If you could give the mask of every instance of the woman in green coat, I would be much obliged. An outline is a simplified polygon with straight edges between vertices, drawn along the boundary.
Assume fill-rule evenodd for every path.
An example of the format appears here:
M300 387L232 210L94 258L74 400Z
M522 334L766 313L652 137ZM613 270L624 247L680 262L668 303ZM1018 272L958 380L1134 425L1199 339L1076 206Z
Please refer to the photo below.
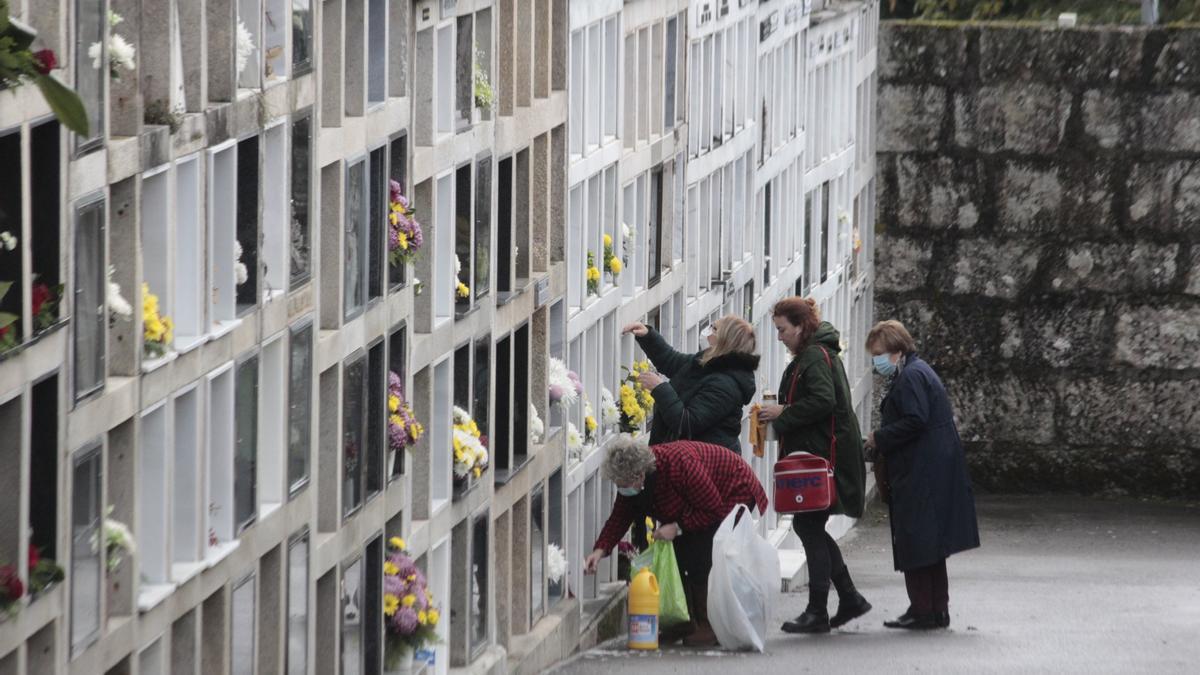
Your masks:
M682 353L672 348L658 332L640 323L628 324L623 330L624 334L633 334L657 371L642 373L638 378L655 400L649 442L653 445L678 440L692 440L724 446L741 455L740 441L743 407L752 401L756 388L754 373L759 361L754 330L745 320L733 315L717 319L705 336L710 347L697 353Z
M793 514L793 526L805 550L809 574L809 602L804 613L781 627L788 633L824 633L868 612L872 607L855 588L839 548L824 528L831 514L843 514L856 518L862 516L865 487L865 469L859 425L852 404L850 386L839 355L841 350L838 331L828 322L822 322L814 300L810 298L790 297L779 301L771 311L778 338L792 353L793 359L784 372L779 391L779 404L761 406L758 421L772 423L779 440L781 457L794 452L806 452L829 459L836 448L835 473L836 503L828 510ZM838 612L830 619L827 604L831 580L839 595Z

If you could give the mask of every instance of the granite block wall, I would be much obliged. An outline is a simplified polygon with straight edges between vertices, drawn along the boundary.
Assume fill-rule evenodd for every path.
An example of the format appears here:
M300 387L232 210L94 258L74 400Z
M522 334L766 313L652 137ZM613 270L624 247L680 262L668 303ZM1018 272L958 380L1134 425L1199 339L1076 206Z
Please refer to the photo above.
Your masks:
M952 396L976 484L991 490L1119 493L1174 498L1200 498L1200 58L1200 28L1059 28L1024 25L885 22L880 32L878 117L880 177L876 296L877 318L897 318L909 326L923 354L942 376Z

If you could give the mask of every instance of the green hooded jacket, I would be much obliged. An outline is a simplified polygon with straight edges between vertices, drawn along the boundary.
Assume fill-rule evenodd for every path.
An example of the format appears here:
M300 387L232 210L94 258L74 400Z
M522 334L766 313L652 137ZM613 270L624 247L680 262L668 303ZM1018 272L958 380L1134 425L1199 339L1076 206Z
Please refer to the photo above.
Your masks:
M636 339L658 372L671 379L654 388L651 393L655 400L649 440L651 445L678 440L693 440L725 446L739 455L743 407L752 400L756 388L754 373L760 358L755 354L731 353L714 358L706 364L700 363L704 351L688 354L674 350L657 331L651 328L646 335Z
M831 422L837 439L835 473L837 502L830 512L858 518L863 514L865 486L865 468L859 424L853 409L850 386L840 355L839 333L829 322L822 322L806 346L796 355L784 372L779 389L779 403L786 407L773 424L780 441L780 457L801 450L829 459L831 446L830 434Z

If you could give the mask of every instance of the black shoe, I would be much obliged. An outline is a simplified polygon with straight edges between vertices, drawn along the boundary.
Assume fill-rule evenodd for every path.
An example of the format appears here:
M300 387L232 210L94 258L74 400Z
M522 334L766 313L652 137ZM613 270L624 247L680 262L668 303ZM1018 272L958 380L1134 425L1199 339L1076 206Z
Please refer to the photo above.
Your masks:
M898 629L919 630L927 630L942 627L938 624L935 613L918 613L910 610L894 620L884 622L884 626L888 628Z
M798 634L827 633L831 630L829 617L827 612L815 612L811 610L807 610L794 620L786 622L782 625L781 630L786 633Z
M851 597L839 597L839 603L837 613L830 619L830 627L836 628L846 624L859 617L864 615L872 609L872 605L859 593L856 591Z
M934 617L938 628L948 628L950 624L950 616L948 610L946 611L934 611Z

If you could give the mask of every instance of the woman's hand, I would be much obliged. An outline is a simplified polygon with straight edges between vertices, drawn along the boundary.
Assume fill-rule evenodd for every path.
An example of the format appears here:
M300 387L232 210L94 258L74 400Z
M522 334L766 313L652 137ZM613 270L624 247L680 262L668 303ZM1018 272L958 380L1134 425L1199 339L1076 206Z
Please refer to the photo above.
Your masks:
M659 373L651 371L647 371L640 374L638 377L640 384L647 390L652 390L660 384L667 380Z
M642 323L638 322L634 322L626 325L622 330L622 334L632 334L636 337L642 337L646 335L649 329Z
M759 423L765 423L773 421L778 418L783 411L785 406L778 404L764 404L760 406L757 415Z
M680 534L680 529L677 523L662 524L654 531L653 536L655 540L671 541Z
M585 574L590 575L595 574L599 562L605 555L605 551L596 548L585 560L584 571Z

